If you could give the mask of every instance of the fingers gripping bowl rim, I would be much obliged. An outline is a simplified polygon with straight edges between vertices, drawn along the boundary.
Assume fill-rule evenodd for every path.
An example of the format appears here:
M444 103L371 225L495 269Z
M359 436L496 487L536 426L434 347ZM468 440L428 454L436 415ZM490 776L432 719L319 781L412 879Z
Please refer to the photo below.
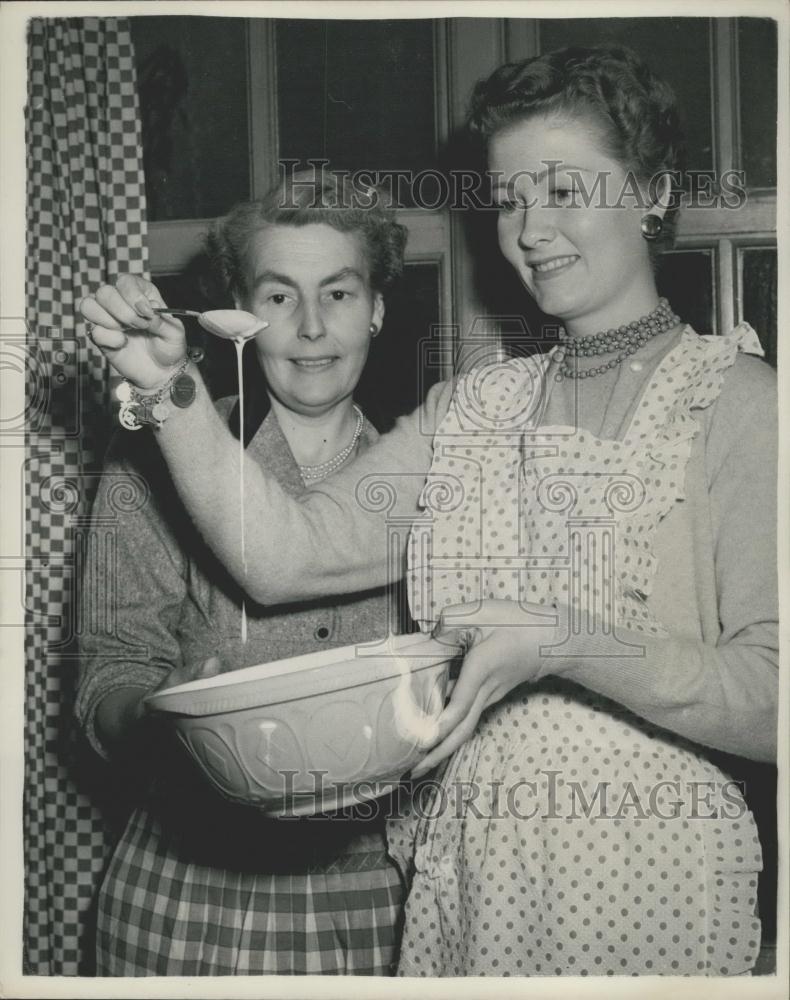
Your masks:
M147 695L147 709L169 716L179 738L214 788L231 801L252 805L271 815L300 815L336 809L383 795L423 758L436 734L436 722L444 704L450 664L460 653L452 640L437 640L418 633L310 654L204 678Z

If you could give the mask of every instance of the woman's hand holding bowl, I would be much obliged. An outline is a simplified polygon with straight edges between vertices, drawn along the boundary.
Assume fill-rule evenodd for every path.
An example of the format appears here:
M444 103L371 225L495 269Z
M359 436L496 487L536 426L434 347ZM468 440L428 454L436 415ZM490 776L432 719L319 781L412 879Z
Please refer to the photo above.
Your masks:
M221 672L221 662L219 656L213 656L203 661L194 661L186 663L172 669L163 680L151 693L160 692L180 685L214 676Z
M512 601L489 599L479 602L449 606L444 609L433 634L436 639L455 634L467 650L461 670L449 701L438 721L438 733L433 748L412 772L412 777L419 778L449 756L473 735L483 711L500 700L519 684L538 679L542 674L540 647L556 643L559 633L559 620L553 608L535 604L521 604Z

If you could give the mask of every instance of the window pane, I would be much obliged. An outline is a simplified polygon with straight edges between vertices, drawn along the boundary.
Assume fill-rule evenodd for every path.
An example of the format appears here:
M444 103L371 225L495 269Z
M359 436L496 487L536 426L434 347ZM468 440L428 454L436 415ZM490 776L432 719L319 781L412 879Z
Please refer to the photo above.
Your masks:
M667 251L661 257L658 279L659 294L666 296L675 312L701 335L716 332L714 267L715 263L715 253L712 249Z
M775 186L776 182L777 73L777 29L775 21L759 18L738 18L738 39L740 86L741 162L746 175L747 187Z
M777 251L773 248L744 248L739 251L741 278L741 317L753 326L759 337L769 363L775 367L777 362Z
M280 158L300 160L328 159L334 168L353 170L422 170L434 164L436 156L434 92L433 22L429 20L365 21L277 20L276 35L278 82Z
M423 400L425 392L442 377L438 364L425 364L425 341L436 344L431 332L440 321L440 265L433 263L406 264L402 281L387 295L385 321L381 332L373 341L368 361L355 396L363 409L380 429L389 429L395 417L412 411Z
M543 52L570 45L586 46L612 42L631 47L660 76L674 87L684 123L688 148L688 168L697 170L713 168L711 112L709 22L707 18L605 18L557 20L539 20L540 47Z
M247 53L245 20L234 18L163 16L131 18L142 123L143 151L149 221L213 217L223 214L236 202L249 197L249 148L247 124Z

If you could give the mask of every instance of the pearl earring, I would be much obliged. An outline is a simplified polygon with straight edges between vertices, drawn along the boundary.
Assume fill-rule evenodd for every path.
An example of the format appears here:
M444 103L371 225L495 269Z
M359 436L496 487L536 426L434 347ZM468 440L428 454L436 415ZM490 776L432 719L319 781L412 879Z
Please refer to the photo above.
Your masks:
M651 242L657 240L663 229L663 221L658 215L651 213L642 217L640 225L642 235L644 239Z
M375 323L371 323L369 327L369 331L372 337L376 337L379 332L379 328Z

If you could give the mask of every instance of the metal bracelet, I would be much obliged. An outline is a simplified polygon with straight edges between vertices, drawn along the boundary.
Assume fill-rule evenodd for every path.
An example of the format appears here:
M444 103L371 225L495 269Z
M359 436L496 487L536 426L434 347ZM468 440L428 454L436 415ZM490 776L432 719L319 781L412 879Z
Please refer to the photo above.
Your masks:
M159 429L170 414L170 401L178 408L189 407L196 397L196 386L193 378L185 372L192 358L187 354L171 377L154 394L141 394L125 379L116 390L116 395L121 402L118 418L121 426L129 430L139 430L142 426L151 425Z

